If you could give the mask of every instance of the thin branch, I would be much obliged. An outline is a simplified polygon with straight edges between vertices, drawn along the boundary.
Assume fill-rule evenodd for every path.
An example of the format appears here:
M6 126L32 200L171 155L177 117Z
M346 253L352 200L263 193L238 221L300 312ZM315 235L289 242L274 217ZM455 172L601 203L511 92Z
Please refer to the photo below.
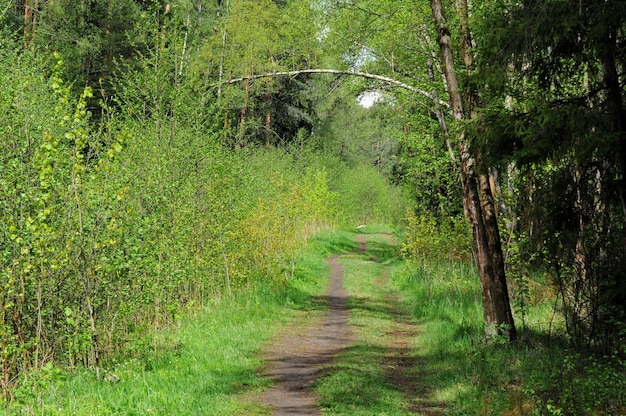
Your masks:
M357 71L330 69L302 69L304 70L299 70L280 72L275 72L253 75L225 80L222 82L232 84L247 80L252 80L271 77L283 77L281 76L293 77L304 74L334 74L354 76L381 81L396 87L408 90L423 96L446 108L450 107L449 103L440 100L431 93L417 88L392 78L374 74Z

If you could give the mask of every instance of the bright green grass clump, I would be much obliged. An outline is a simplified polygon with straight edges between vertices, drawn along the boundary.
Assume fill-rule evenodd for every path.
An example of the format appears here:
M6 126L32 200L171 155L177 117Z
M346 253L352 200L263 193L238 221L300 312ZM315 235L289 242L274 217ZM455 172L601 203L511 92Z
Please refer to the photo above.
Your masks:
M242 391L261 387L268 383L255 372L261 364L256 354L262 343L267 341L279 325L294 317L294 311L270 297L259 296L247 298L243 296L234 300L217 302L199 315L184 321L176 328L156 334L149 345L138 346L135 356L112 368L106 373L103 380L97 380L93 371L80 371L57 384L51 385L38 397L36 406L22 408L24 414L40 414L39 408L47 415L168 415L220 415L236 413L239 405L235 396Z
M435 400L446 403L447 415L555 415L624 414L626 402L626 367L620 357L599 357L574 351L560 334L562 324L554 314L554 298L529 304L524 327L518 323L520 339L512 344L501 338L486 342L483 322L479 280L473 266L461 262L424 259L420 265L412 264L396 283L402 288L404 302L421 324L422 330L415 343L416 353L427 368L422 379L433 391Z
M398 390L385 377L384 368L380 366L387 348L372 343L361 341L352 346L338 358L338 363L332 367L332 373L323 379L317 388L317 392L321 395L323 399L321 404L325 414L334 415L406 415L411 414L406 409L406 400Z

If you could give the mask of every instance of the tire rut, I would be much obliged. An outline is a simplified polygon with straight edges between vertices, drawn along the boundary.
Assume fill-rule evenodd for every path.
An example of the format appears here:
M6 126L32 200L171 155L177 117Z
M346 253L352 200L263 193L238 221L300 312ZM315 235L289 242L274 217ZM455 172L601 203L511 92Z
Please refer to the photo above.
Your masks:
M255 397L252 402L263 405L272 415L320 415L319 397L313 390L314 383L322 377L327 369L331 368L336 356L345 351L356 341L349 323L348 294L343 288L344 268L338 260L343 254L337 254L326 259L330 269L330 277L328 289L324 299L328 309L321 318L304 327L292 329L291 334L282 337L265 351L267 362L262 374L275 382L272 386ZM387 351L381 364L385 370L386 378L405 396L410 407L409 413L432 416L444 414L445 410L440 403L434 400L428 400L432 392L421 383L422 371L416 371L424 366L412 352L411 341L418 333L418 328L415 322L405 316L398 307L398 298L392 294L385 299L394 322L386 332L388 343L385 347ZM355 239L358 246L357 252L367 252L367 245L364 234L358 234ZM389 277L384 273L380 278L380 285L386 285ZM385 237L393 245L392 236Z
M267 353L267 364L262 374L274 380L275 384L252 400L268 407L273 415L320 415L319 398L312 390L313 383L321 377L326 366L332 363L336 355L344 351L353 341L348 321L349 313L346 303L348 295L342 286L344 274L343 267L337 260L342 254L330 256L327 260L330 270L329 286L325 298L328 308L323 318L295 334L285 336L278 342L270 347ZM360 242L358 251L364 251L367 247Z

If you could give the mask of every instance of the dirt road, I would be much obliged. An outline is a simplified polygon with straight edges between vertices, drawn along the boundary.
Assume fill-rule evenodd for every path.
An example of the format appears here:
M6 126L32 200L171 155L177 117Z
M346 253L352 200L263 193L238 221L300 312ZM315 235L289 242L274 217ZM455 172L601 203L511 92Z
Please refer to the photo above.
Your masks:
M274 385L251 400L262 405L273 415L318 415L322 412L319 407L319 398L311 387L332 364L336 356L347 349L357 341L349 324L349 310L347 306L348 293L342 287L344 272L342 264L338 261L341 255L333 255L327 261L330 268L330 282L325 298L328 308L320 318L314 319L312 323L299 328L291 328L291 332L281 337L268 347L265 353L267 364L263 373L274 381ZM408 396L415 392L418 381L406 378L405 369L416 365L415 361L409 357L410 339L416 335L416 328L400 320L389 329L388 335L392 344L383 364L389 381ZM364 235L357 235L358 252L368 251ZM410 413L433 414L422 406L416 406L414 402ZM393 299L388 299L391 303L395 303Z
M347 293L341 288L344 274L342 265L336 261L339 255L334 255L327 260L330 267L330 281L326 297L328 309L324 317L303 330L298 330L296 334L285 336L269 348L267 365L264 374L277 382L253 401L269 405L274 415L319 415L318 398L311 388L312 383L320 377L323 367L331 363L336 355L345 349L352 342L348 320L348 310L346 306Z

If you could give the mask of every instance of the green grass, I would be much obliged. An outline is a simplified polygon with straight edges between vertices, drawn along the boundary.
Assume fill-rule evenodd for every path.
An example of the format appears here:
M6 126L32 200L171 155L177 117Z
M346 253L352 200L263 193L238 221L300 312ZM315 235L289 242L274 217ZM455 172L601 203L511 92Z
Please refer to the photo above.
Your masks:
M256 354L262 343L267 341L281 324L295 317L294 311L283 303L269 297L262 296L246 299L243 295L235 300L216 303L197 316L182 322L178 328L162 332L156 335L149 345L137 346L136 356L108 370L119 378L119 382L108 382L96 379L93 371L82 370L69 376L63 381L48 384L44 392L40 392L34 404L22 407L21 412L26 414L67 415L201 415L220 415L237 413L241 405L236 396L243 391L260 388L268 383L255 372L261 364Z
M349 230L329 230L318 234L309 240L310 252L316 253L318 262L319 260L319 256L328 256L337 253L347 253L356 249L357 245L354 239L354 232Z
M70 371L49 367L30 376L15 393L16 399L10 408L0 408L0 415L237 415L259 414L262 410L246 402L245 397L267 386L268 381L257 373L262 364L258 350L285 326L306 318L312 311L326 307L318 301L326 289L327 266L325 260L330 254L341 253L345 272L345 287L349 292L350 321L356 341L339 356L316 385L324 412L331 415L395 415L418 414L475 415L626 415L626 362L618 355L600 357L575 351L554 329L561 323L552 319L553 310L550 302L530 304L518 342L485 342L479 284L474 268L463 262L424 260L407 268L398 256L398 250L380 232L390 228L382 226L357 230L367 233L368 252L356 253L355 230L323 233L312 239L308 251L299 258L293 279L284 287L258 287L229 299L215 300L197 315L183 319L176 326L133 344L121 361L103 366L106 381L97 379L91 370ZM413 364L404 376L413 380L408 391L390 380L389 355L393 353L393 329L409 322L416 328L406 358Z
M326 377L319 384L316 390L323 398L321 404L325 414L336 415L408 415L407 402L398 389L387 381L385 377L384 368L380 366L387 348L368 342L358 342L339 357L338 363L331 368L332 374Z
M376 234L385 228L358 230L367 232L368 252L361 254L351 253L341 258L346 274L345 287L350 293L351 323L359 340L337 359L316 387L323 399L322 405L327 414L364 415L404 415L412 411L418 414L429 414L433 411L448 415L626 415L626 362L618 355L603 357L574 350L562 336L562 323L554 311L553 298L544 294L527 306L524 325L518 320L519 340L513 344L503 340L485 341L479 280L473 265L458 261L424 259L408 268L398 262L397 250L389 245L384 235ZM414 364L412 375L420 380L411 396L388 381L384 361L390 350L388 329L398 321L398 310L394 311L387 298L400 295L400 316L417 320L419 332L413 339L411 358ZM391 277L390 284L384 284L381 275L386 273Z
M422 381L434 391L433 399L446 403L447 415L613 415L626 414L626 366L620 357L595 357L591 354L580 354L568 347L567 340L559 336L559 319L553 319L552 302L540 302L529 307L524 328L519 327L520 339L512 344L500 339L490 343L485 342L479 284L474 268L459 262L445 261L425 262L419 267L414 266L396 281L402 289L404 302L413 316L419 319L422 329L421 335L416 340L416 353L427 367Z

